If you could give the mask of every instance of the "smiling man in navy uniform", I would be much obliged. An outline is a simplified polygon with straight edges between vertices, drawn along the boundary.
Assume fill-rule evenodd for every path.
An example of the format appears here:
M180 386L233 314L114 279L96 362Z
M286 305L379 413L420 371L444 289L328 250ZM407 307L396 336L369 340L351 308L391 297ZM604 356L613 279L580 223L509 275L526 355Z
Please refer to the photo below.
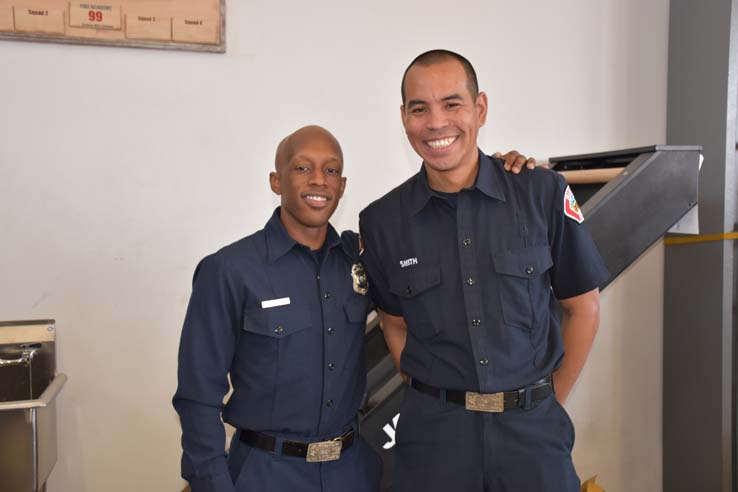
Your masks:
M573 425L562 406L587 358L599 321L599 286L608 276L574 199L563 177L547 169L528 170L516 177L504 172L504 163L477 150L477 134L487 117L487 97L478 88L473 66L462 56L441 49L421 54L410 65L403 76L401 117L411 146L424 159L420 172L366 208L359 217L365 250L362 257L370 279L372 296L378 307L389 350L409 384L397 427L392 491L462 491L468 492L579 491L579 481L570 458L574 439Z
M182 473L194 492L345 491L349 483L351 490L376 492L381 474L381 460L357 433L356 417L365 389L365 363L363 341L368 305L367 286L358 258L359 248L357 234L348 231L339 236L328 222L344 192L343 155L337 140L323 128L312 126L297 131L284 139L277 150L275 171L270 174L271 189L281 197L281 207L275 211L265 228L206 257L196 268L191 297L180 341L178 387L173 403L180 416L183 433ZM237 428L226 458L222 420ZM234 391L224 408L222 402L229 388L228 374Z

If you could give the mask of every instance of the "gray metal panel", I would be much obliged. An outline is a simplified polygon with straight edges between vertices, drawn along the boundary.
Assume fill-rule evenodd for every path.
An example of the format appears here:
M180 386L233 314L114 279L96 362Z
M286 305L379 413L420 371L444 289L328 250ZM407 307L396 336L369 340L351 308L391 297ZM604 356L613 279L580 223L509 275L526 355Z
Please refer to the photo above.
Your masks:
M722 306L721 296L704 295L704 287L721 282L713 277L713 272L722 268L722 243L715 242L690 245L678 245L665 247L665 264L664 295L666 300L664 314L664 383L663 406L664 410L663 433L664 492L726 491L723 485L723 463L720 442L722 433L721 410L722 381L720 377L722 362L720 333L713 328ZM697 263L695 257L701 258Z
M734 244L723 242L667 246L665 254L664 357L664 491L711 490L722 492L736 491L736 471L735 316L733 305L736 296ZM688 0L671 0L670 12L667 142L673 144L698 142L703 145L705 159L700 178L700 227L703 235L734 231L736 214L736 91L738 87L738 69L736 65L738 34L737 23L738 3L734 0L714 0L707 2ZM684 395L698 395L699 404L688 400Z
M732 381L732 391L731 397L733 402L732 411L732 419L734 431L732 437L733 460L732 473L734 490L738 488L738 390L735 377ZM733 328L732 332L733 336L732 351L732 375L738 375L738 296L733 296L733 307L732 311L733 321ZM738 241L733 241L733 261L734 271L733 279L734 293L738 283L738 251ZM738 231L738 221L733 229Z
M566 156L552 157L548 161L553 164L552 168L556 170L561 170L555 165L569 161L576 161L602 159L616 158L620 156L635 156L646 153L651 153L662 150L673 151L701 151L701 146L697 145L653 145L649 146L611 151L586 154L579 154Z
M727 125L729 105L735 106L733 101L728 101L729 71L729 54L732 7L733 0L712 0L708 2L696 2L692 0L671 0L670 17L667 141L670 145L699 142L703 147L705 160L700 177L700 225L703 233L721 233L733 224L724 223L724 198ZM729 141L734 146L735 131L731 131ZM734 108L731 112L735 121Z
M34 466L35 460L32 418L33 409L20 409L7 412L0 412L0 463L0 480L3 492L33 492L34 484Z
M56 400L54 400L46 407L40 407L36 409L37 454L37 489L39 490L46 482L57 460L57 434L56 411Z
M607 285L650 246L667 232L697 202L698 150L682 151L658 151L641 155L628 165L622 173L606 185L582 206L585 221L611 275L603 287Z

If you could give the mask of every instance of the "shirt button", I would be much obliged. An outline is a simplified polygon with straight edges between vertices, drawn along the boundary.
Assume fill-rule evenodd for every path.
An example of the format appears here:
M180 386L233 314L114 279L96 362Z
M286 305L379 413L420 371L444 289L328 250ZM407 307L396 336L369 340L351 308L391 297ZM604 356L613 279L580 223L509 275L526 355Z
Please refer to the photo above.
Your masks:
M479 363L481 364L479 365L486 366L488 364L489 360L485 357L481 359L480 359Z
M327 407L331 407L333 405L333 401L334 400L330 399L326 401L326 405Z
M530 275L534 272L534 268L532 266L528 266L526 269L526 273L529 275Z
M409 285L406 289L406 293L407 295L411 295L412 293L412 289Z
M328 369L332 371L333 369L334 371L335 365L335 364L331 362L331 363L328 364Z
M470 238L464 238L462 244L466 247L470 246L472 242Z
M332 335L334 333L334 329L332 327L328 327L330 328L327 328L327 331L329 335Z
M284 330L285 329L281 326L277 326L274 330L274 334L275 333L280 335L283 334Z
M475 280L471 277L469 277L466 281L467 285L472 286L475 284Z
M326 291L323 296L325 300L330 299L331 295L332 294L328 291Z
M472 320L472 324L475 328L476 327L480 326L481 322L482 321L478 319L474 319Z
M320 275L318 275L316 276L317 280L320 280Z

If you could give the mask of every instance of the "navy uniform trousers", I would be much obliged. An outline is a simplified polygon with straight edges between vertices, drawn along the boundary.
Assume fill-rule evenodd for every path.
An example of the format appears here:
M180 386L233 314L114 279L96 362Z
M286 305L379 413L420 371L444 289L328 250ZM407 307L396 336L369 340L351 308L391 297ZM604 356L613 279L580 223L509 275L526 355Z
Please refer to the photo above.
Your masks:
M324 491L339 492L378 492L382 468L381 459L362 438L355 437L353 445L342 453L339 460L320 463L309 463L303 458L268 453L259 449L250 447L242 443L235 434L232 441L228 461L229 470L236 492L320 492ZM334 436L325 436L326 440Z
M431 492L464 491L477 492L579 492L580 482L572 463L570 454L574 443L574 427L566 412L552 395L527 409L514 409L499 413L491 413L471 411L456 403L444 401L408 387L396 431L395 466L393 471L392 492L426 491Z

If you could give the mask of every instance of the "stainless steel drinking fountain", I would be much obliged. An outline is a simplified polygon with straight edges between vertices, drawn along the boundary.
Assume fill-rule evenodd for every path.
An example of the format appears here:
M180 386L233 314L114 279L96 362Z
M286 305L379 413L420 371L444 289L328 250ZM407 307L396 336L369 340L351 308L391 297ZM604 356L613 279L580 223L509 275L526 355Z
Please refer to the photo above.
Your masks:
M56 373L56 352L55 348L56 328L54 320L0 322L0 489L4 492L42 492L57 458L56 398L67 379L65 375Z

